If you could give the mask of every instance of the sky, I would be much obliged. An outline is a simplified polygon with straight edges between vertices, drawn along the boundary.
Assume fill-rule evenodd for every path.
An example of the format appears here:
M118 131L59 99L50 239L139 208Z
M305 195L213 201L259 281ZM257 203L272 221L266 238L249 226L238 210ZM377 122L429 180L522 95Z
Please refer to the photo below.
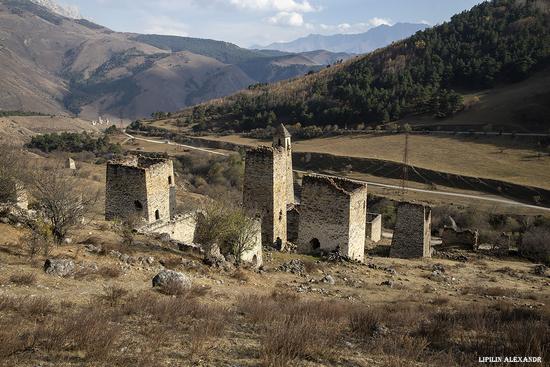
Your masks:
M452 15L471 8L483 0L60 0L59 4L77 7L82 15L86 18L116 31L152 34L163 34L215 39L234 43L242 47L250 47L254 45L267 45L274 42L286 42L311 34L359 33L381 24L393 24L399 22L425 23L431 25L439 24L450 19Z

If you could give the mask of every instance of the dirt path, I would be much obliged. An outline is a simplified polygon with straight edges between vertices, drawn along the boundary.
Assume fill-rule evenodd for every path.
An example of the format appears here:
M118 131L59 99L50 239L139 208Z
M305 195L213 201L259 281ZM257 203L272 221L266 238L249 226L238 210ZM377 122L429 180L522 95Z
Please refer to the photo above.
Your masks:
M406 187L405 190L410 191L442 196L455 197L474 199L501 204L521 207L524 208L539 210L546 212L550 212L550 208L526 204L514 201L508 199L491 197L478 195L463 194L445 191L437 191ZM195 150L211 154L223 156L227 156L230 154L226 153L220 152L205 148L201 148L177 143L170 141L161 141L136 137L129 134L125 133L129 138L156 144L171 145L180 146L188 149ZM355 181L360 181L376 187L395 189L401 189L401 186L379 183L371 181L359 180ZM304 171L295 170L295 172L304 173L309 173Z

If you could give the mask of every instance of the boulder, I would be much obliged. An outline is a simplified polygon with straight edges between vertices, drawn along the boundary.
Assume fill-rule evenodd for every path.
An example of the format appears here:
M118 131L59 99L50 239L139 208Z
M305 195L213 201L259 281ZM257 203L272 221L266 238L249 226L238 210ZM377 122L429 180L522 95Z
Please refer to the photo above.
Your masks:
M208 248L205 248L205 253L204 262L206 265L220 267L224 267L226 260L224 256L221 253L220 249L218 245L213 245Z
M186 275L182 273L178 272L172 270L164 269L157 274L152 280L152 287L160 287L173 286L175 285L183 289L187 289L191 288L192 283L190 278Z
M44 266L44 270L47 274L56 276L65 277L73 273L75 269L75 265L73 261L69 259L46 259Z
M335 278L330 275L326 275L322 280L322 282L327 283L331 285L334 285L335 283Z

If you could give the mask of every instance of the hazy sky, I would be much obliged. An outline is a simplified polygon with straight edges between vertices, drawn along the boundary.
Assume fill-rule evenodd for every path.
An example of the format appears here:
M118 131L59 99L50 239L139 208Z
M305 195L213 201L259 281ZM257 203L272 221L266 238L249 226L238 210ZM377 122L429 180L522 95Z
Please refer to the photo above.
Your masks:
M266 45L278 41L288 41L313 33L327 34L342 33L358 33L380 24L392 24L398 22L424 22L432 25L446 21L454 14L470 8L483 0L60 0L60 4L77 6L84 17L117 31L178 35L222 40L235 43L246 48L254 44Z

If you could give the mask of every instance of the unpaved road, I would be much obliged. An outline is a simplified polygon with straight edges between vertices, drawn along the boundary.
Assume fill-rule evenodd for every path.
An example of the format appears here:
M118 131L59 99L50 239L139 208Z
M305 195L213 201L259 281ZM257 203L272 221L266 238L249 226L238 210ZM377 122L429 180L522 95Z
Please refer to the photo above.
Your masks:
M550 208L526 204L503 198L491 197L475 195L456 193L445 191L439 191L411 188L406 187L405 190L410 191L450 197L457 197L473 199L491 202L505 205L514 206L550 212ZM161 141L136 137L126 133L124 134L130 138L151 143L179 146L193 150L205 152L211 154L223 156L228 156L229 154L212 150L205 148L201 148L177 143L169 141ZM393 189L402 189L400 186L387 184L378 183L370 181L360 180L354 179L354 180L366 183L371 186ZM304 173L309 173L304 171L295 170L295 172Z

